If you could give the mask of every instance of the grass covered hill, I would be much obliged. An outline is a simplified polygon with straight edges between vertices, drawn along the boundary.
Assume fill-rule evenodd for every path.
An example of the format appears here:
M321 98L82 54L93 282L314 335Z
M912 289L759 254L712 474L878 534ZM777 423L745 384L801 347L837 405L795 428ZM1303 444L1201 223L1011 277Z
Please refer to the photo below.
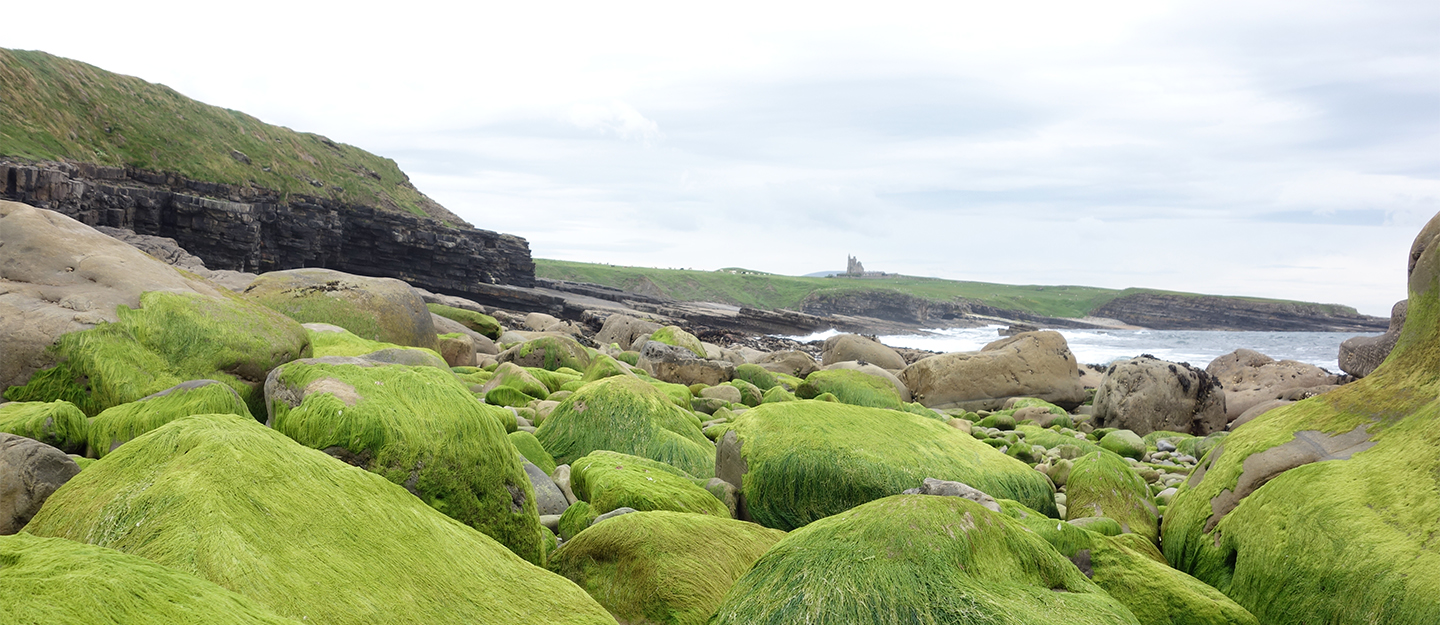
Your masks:
M280 193L320 197L430 217L456 225L464 222L413 187L394 161L317 135L268 124L243 113L198 102L164 86L42 52L0 49L0 156L34 161L63 160L177 173L191 179L267 189Z
M1200 298L1198 294L1132 288L1121 290L1078 286L1011 285L895 275L865 278L829 277L794 277L736 268L707 271L631 267L540 259L535 259L537 278L585 282L684 301L704 301L766 309L799 309L806 298L860 291L890 291L934 301L975 300L992 307L1052 317L1078 318L1087 316L1105 304L1120 297L1148 293ZM1292 304L1327 314L1357 314L1353 308L1330 304L1315 304L1256 298L1226 297L1229 301L1283 304Z

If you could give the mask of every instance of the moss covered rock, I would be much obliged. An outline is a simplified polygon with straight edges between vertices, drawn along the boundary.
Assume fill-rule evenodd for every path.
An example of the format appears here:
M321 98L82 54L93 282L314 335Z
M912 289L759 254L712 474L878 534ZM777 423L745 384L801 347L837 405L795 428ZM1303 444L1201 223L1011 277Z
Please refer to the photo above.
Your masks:
M965 483L997 498L1016 499L1055 515L1054 492L1047 478L1030 467L939 421L903 412L816 401L799 401L765 404L736 416L720 441L716 462L719 477L741 489L745 504L744 517L766 526L788 531L864 503L919 486L926 477Z
M592 508L587 502L582 500L572 503L562 514L558 524L558 536L562 539L568 541L590 526L599 515Z
M507 410L480 404L448 370L392 365L376 365L360 360L327 358L296 361L275 370L267 384L270 409L268 425L306 446L324 451L405 487L436 509L487 534L532 562L543 563L542 535L531 485L506 435L503 420L514 415Z
M90 420L87 428L88 456L101 458L123 443L178 418L198 414L234 414L253 418L247 407L236 392L228 386L213 380L195 380L184 383L133 402L110 408Z
M571 484L574 494L580 499L588 502L597 515L627 506L639 511L665 510L709 515L729 518L730 514L725 505L711 493L697 483L696 478L665 463L616 452L599 450L575 461L571 468Z
M575 537L554 554L548 567L578 584L621 621L629 623L652 623L682 625L703 625L719 606L726 592L784 533L749 523L710 516L665 511L640 512L618 516Z
M429 303L425 305L429 311L435 314L460 323L471 330L494 340L499 339L504 330L496 319L486 314L436 303Z
M1114 624L1138 623L1130 611L1090 581L1075 566L1046 542L1015 520L965 498L899 494L862 505L797 529L778 542L730 589L712 621L714 625L765 623L899 624L904 623Z
M553 474L557 466L554 460L532 433L523 431L508 432L507 437L515 448L525 459L534 464L548 475Z
M25 386L6 389L4 397L12 401L70 401L91 417L110 407L133 401L189 380L212 379L227 383L239 393L254 414L264 412L263 383L268 372L281 363L310 355L309 337L298 323L266 308L235 297L211 297L196 293L150 292L140 296L140 309L119 308L118 321L61 336L53 348L60 361L56 366L35 373Z
M588 367L591 357L584 347L569 337L549 336L541 336L507 349L496 357L501 362L512 362L522 367L544 369L553 371L562 368L568 368L578 371L584 371Z
M735 368L734 379L747 381L764 391L768 391L778 384L775 374L758 365L749 363L739 365Z
M1095 517L1107 517L1117 521L1124 532L1134 533L1156 543L1158 537L1158 514L1145 481L1120 458L1112 454L1094 452L1073 461L1066 483L1067 507L1068 518Z
M1121 456L1132 458L1138 460L1144 456L1146 449L1146 445L1142 438L1132 431L1128 430L1116 430L1108 432L1101 437L1099 444L1101 448Z
M26 530L34 535L64 538L116 549L211 581L261 603L281 616L318 623L614 623L608 614L572 583L527 563L490 538L431 509L402 488L370 472L356 470L319 451L308 449L248 418L231 415L202 415L181 418L137 438L82 472L54 494Z
M4 621L11 623L79 624L94 623L175 625L248 624L293 625L296 621L281 617L257 601L190 574L162 566L144 558L61 538L44 538L23 534L0 537L0 604L5 607Z
M365 339L412 347L437 348L436 331L428 309L420 296L405 282L391 278L365 277L322 268L304 268L265 273L256 278L244 291L244 296L303 323L325 323L342 327Z
M0 404L0 431L35 440L57 448L67 453L81 453L85 451L88 424L86 416L74 405L62 399L50 402L12 402Z
M626 376L615 376L590 383L561 402L544 421L535 434L559 464L568 464L596 450L610 450L664 462L697 477L706 478L714 475L714 448L698 427L698 420L692 413L676 406L667 395L646 381Z
M660 328L651 333L650 340L685 349L694 354L697 358L706 359L707 353L701 341L694 335L677 326L669 325Z
M859 371L844 369L819 370L811 373L795 392L796 396L805 399L812 399L824 393L833 394L840 402L854 405L899 410L904 406L900 396L889 381Z

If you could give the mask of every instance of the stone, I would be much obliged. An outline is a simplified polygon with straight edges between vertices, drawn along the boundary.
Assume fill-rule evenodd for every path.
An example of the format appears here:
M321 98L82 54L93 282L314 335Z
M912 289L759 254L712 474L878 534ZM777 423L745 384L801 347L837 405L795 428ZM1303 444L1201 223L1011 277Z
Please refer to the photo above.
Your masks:
M656 341L647 341L640 352L639 367L648 370L653 370L655 378L666 382L688 386L695 384L710 386L719 385L733 378L735 365L726 361L707 360L696 356L694 352L683 347L669 345Z
M0 536L15 534L21 530L39 510L48 497L78 473L81 469L69 456L54 447L28 438L0 432Z
M1227 420L1233 421L1251 407L1262 402L1272 400L1287 390L1333 384L1338 381L1338 377L1314 365L1291 360L1277 361L1252 350L1241 349L1215 359L1205 370L1218 380L1224 389Z
M1294 401L1278 399L1271 399L1253 405L1231 422L1229 426L1232 431L1253 420L1263 414L1272 410L1295 403Z
M551 315L537 312L533 312L525 315L525 326L532 331L544 331L551 326L558 324L561 320Z
M960 482L925 478L920 487L903 491L903 494L919 494L937 496L963 497L974 501L995 512L1001 512L1001 508L994 498L979 490Z
M573 505L578 499L573 492L570 482L571 469L569 464L559 465L551 475L554 482L561 490L569 504Z
M561 515L570 503L565 495L549 476L538 466L528 461L523 463L523 467L535 493L536 504L539 515Z
M827 338L823 343L821 364L828 366L839 362L860 361L876 365L881 368L897 371L904 369L906 365L905 360L894 350L872 338L854 334L840 334Z
M843 369L857 371L885 380L891 384L895 389L900 401L907 403L914 401L909 388L891 371L871 363L862 363L858 361L842 361L823 366L823 370Z
M915 400L928 407L940 409L989 410L999 409L1007 399L1014 397L1035 397L1068 409L1079 405L1087 397L1080 383L1077 364L1062 335L1053 331L1023 333L988 344L981 351L943 354L922 359L905 368L898 377L911 391Z
M465 366L474 366L476 359L476 350L474 341L470 336L460 333L442 334L437 337L438 350L448 365L452 367Z
M742 394L739 388L723 384L718 386L712 386L701 390L700 397L717 399L729 404L737 404L742 403Z
M1393 305L1388 329L1380 336L1362 336L1350 338L1341 343L1338 357L1340 370L1357 378L1362 378L1370 374L1386 359L1396 343L1404 326L1408 308L1408 300L1402 300Z
M552 371L565 367L581 372L588 368L591 358L583 346L568 336L541 336L532 339L528 339L500 353L497 358L500 363L512 362L519 366L529 368L541 368Z
M1115 363L1108 368L1094 401L1094 426L1129 429L1142 436L1158 430L1181 432L1199 436L1222 430L1227 422L1224 393L1217 380L1207 372L1183 363L1173 363L1144 355Z
M633 508L625 507L620 507L595 517L593 521L589 524L592 526L604 521L627 514L639 512Z
M246 298L264 305L302 323L319 322L340 326L363 338L405 346L437 349L436 333L430 312L421 296L406 283L392 278L371 278L328 269L308 268L263 273L243 292Z
M597 344L602 345L617 344L622 350L630 348L638 337L652 333L659 329L662 325L650 321L623 314L613 314L606 318L602 327L595 335L594 339Z
M769 371L794 376L802 379L820 368L811 356L801 351L787 350L768 353L754 363Z

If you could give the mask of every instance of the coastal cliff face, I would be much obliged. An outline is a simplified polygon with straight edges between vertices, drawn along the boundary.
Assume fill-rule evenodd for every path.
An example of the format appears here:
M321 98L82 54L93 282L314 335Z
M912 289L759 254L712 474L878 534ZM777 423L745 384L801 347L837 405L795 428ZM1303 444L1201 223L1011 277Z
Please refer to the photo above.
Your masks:
M1099 307L1093 312L1094 316L1116 319L1128 324L1163 330L1309 331L1324 332L1383 332L1388 328L1389 319L1362 315L1347 307L1342 306L1157 293L1135 293L1121 296Z
M322 267L363 275L397 278L432 291L486 300L484 284L529 287L534 285L534 264L524 238L463 226L452 226L433 219L330 199L293 195L284 196L264 188L191 180L175 174L135 168L52 162L0 161L0 198L57 211L88 225L124 228L142 234L173 238L186 250L203 259L208 267L257 273L304 267Z

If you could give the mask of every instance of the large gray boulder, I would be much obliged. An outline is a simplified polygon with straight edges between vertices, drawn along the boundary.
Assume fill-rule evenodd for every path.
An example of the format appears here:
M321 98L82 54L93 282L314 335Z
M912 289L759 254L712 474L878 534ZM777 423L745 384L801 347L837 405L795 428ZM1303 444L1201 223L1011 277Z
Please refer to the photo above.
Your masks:
M603 325L593 338L598 345L617 344L622 350L630 349L638 337L650 334L659 329L661 325L654 322L622 314L611 314L605 321Z
M6 433L0 433L0 535L11 535L20 531L39 510L47 498L81 470L78 465L59 449L31 439Z
M1277 361L1259 352L1243 348L1217 358L1207 366L1206 371L1220 382L1224 389L1227 420L1232 421L1257 404L1278 398L1283 393L1290 390L1332 385L1339 382L1339 377L1317 366L1290 360Z
M701 384L713 386L732 380L736 366L729 361L711 360L697 357L694 352L683 347L669 345L656 341L647 341L640 351L638 366L652 372L655 378L667 382L686 385Z
M896 351L874 339L854 334L840 334L826 339L823 344L822 365L828 365L849 361L859 361L869 363L885 369L898 371L905 368L906 362Z
M1357 378L1361 378L1370 374L1386 359L1396 343L1404 325L1408 310L1408 299L1397 302L1392 308L1392 313L1389 327L1384 334L1377 336L1363 336L1353 337L1343 342L1339 349L1339 366L1341 370Z
M431 313L420 295L405 282L396 279L361 276L322 268L306 268L263 273L243 291L246 297L303 323L328 323L342 327L363 338L406 346L437 349L436 331Z
M1224 390L1215 378L1205 371L1184 363L1173 363L1142 354L1142 356L1113 364L1107 370L1094 398L1094 422L1097 427L1110 427L1130 430L1141 436L1160 430L1182 432L1201 437L1224 429L1227 422Z
M118 321L117 306L140 308L140 294L152 291L191 292L217 298L225 297L217 287L202 280L191 279L170 266L125 243L58 213L12 202L0 201L0 390L25 383L35 371L55 365L55 355L46 351L63 334L88 329L101 323Z
M795 376L803 379L819 369L819 365L809 354L796 350L788 350L768 353L756 360L756 364L769 371Z
M1053 331L1024 332L989 344L977 352L960 352L937 355L917 361L903 370L898 377L910 390L915 400L928 407L940 409L999 410L1010 397L1036 397L1069 409L1079 405L1086 397L1076 360L1062 335Z

